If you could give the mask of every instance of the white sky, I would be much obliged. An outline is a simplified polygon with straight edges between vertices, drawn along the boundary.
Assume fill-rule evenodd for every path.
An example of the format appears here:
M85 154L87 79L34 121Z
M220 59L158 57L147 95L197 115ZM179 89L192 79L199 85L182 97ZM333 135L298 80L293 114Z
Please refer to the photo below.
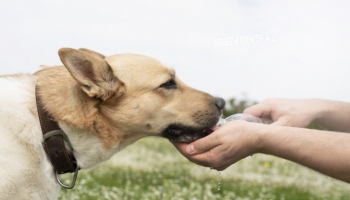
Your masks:
M177 0L165 1L126 1L106 0L99 1L85 0L61 0L57 1L37 0L17 0L0 2L0 74L6 74L24 72L36 72L41 64L52 65L61 65L57 52L60 47L88 48L106 55L121 53L138 53L154 57L176 70L179 77L188 85L227 99L233 97L250 99L259 101L271 97L298 98L323 98L350 102L350 55L350 1L342 0L335 1L307 0L283 1L273 0L181 1Z

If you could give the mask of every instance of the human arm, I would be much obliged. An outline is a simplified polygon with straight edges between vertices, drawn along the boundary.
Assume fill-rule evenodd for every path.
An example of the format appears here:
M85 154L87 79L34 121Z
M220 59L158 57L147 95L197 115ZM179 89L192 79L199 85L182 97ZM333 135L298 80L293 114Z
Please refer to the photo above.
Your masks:
M317 99L267 99L262 102L246 109L244 112L255 116L260 117L270 118L275 122L272 124L278 125L298 127L308 127L311 123L315 123L321 126L327 130L346 132L350 132L350 103L336 101Z
M225 123L221 128L211 134L190 144L178 143L173 143L180 152L191 161L200 165L208 167L212 167L218 170L223 170L238 161L250 155L257 153L269 154L293 161L327 175L350 183L350 134L335 132L306 129L293 127L275 126L251 123L240 120Z

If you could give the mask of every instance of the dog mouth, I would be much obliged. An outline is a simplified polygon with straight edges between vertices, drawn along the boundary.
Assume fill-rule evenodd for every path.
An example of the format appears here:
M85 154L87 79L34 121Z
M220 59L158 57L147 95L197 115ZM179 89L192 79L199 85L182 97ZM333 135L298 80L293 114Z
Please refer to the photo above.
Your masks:
M162 135L170 140L174 142L189 143L204 137L210 134L218 128L217 124L203 128L197 128L186 126L179 124L171 124L164 130Z

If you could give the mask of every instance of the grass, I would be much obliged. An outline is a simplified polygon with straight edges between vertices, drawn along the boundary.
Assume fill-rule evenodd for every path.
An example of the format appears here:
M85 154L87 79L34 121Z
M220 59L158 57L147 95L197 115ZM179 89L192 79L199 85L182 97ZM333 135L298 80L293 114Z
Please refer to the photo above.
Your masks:
M110 199L131 200L210 200L214 199L259 200L321 200L325 199L338 200L350 200L350 185L325 176L289 161L266 155L259 154L242 160L220 173L216 171L193 164L186 160L166 139L150 137L139 141L117 154L107 162L101 164L91 170L82 170L79 175L76 187L71 190L61 189L59 200L70 200L80 199L89 200L106 200ZM64 175L63 179L68 179L70 175Z

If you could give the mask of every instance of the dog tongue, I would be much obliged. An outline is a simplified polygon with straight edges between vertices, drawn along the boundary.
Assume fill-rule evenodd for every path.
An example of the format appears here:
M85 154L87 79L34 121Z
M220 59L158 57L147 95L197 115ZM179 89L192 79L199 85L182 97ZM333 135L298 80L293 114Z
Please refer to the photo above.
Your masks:
M209 129L213 131L213 132L219 129L219 126L217 125L214 126Z

